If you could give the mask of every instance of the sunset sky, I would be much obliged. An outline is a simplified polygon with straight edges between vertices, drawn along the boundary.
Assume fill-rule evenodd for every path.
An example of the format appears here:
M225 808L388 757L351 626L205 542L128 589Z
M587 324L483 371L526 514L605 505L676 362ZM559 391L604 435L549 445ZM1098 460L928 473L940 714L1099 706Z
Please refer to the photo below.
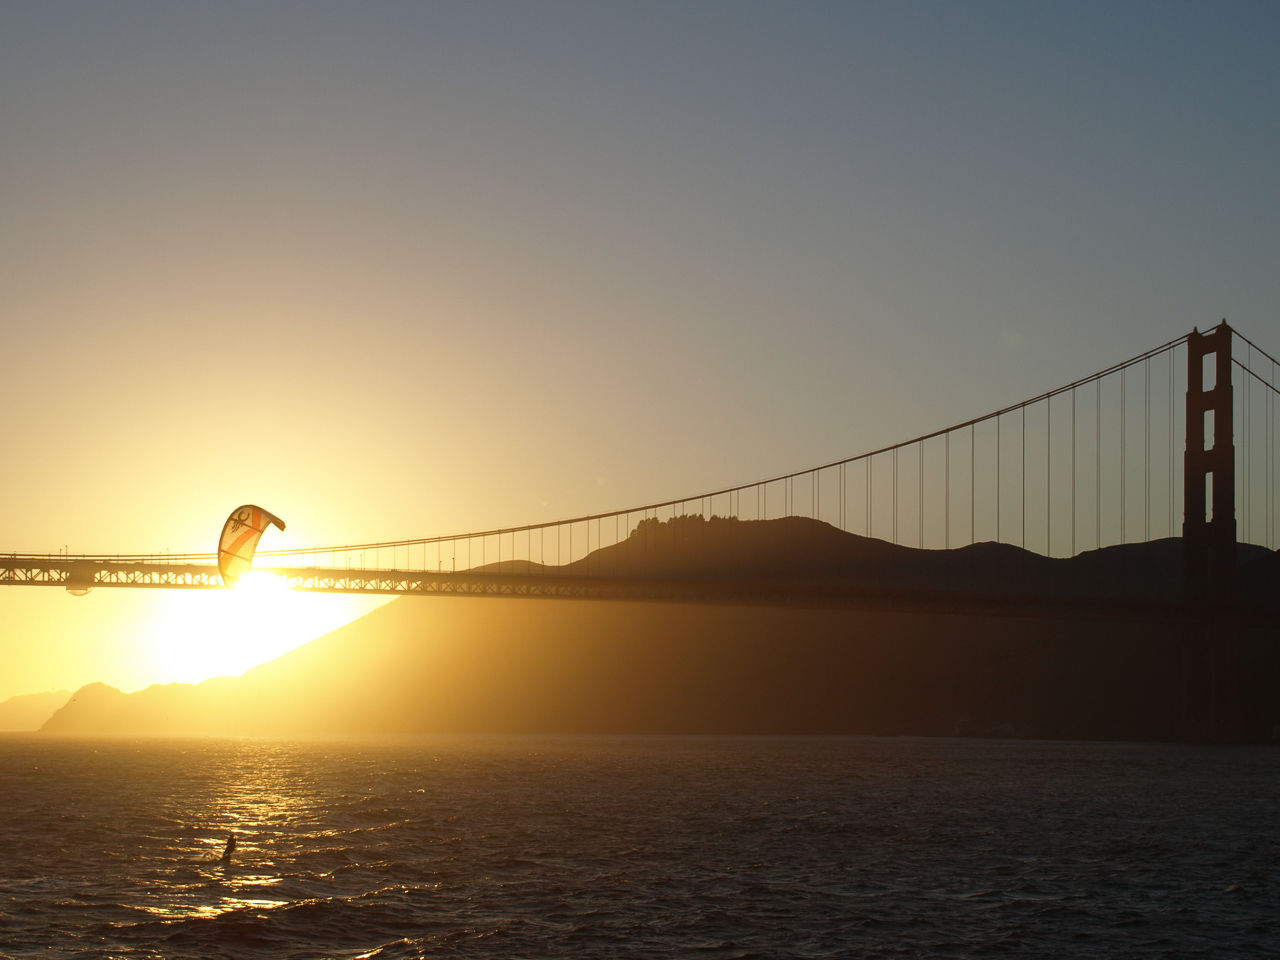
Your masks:
M8 409L1 419L0 552L211 551L228 509L256 501L288 522L263 548L406 538L531 522L686 495L826 462L1017 401L1224 317L1274 352L1280 345L1280 7L1272 3L787 3L81 4L11 2L0 6L0 367ZM81 599L57 589L0 587L0 697L102 680L125 688L246 668L254 657L222 655L208 625L228 613L224 597L100 589ZM285 624L281 649L371 608L372 600L287 596L262 605Z

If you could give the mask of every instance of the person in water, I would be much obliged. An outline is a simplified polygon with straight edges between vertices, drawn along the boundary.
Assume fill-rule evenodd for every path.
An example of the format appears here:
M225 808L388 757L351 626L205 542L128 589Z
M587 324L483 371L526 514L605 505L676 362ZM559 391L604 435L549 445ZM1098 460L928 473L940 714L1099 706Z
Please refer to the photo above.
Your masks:
M231 862L233 853L236 848L236 838L233 832L228 837L224 851L220 859L221 862L227 863Z

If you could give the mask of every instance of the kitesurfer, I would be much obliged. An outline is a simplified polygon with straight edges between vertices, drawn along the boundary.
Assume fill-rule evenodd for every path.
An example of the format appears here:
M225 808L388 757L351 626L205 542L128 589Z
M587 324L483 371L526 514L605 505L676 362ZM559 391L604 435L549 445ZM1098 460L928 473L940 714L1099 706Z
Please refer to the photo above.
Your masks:
M220 859L224 863L230 863L232 859L232 855L236 847L236 838L233 832L228 837L224 851Z

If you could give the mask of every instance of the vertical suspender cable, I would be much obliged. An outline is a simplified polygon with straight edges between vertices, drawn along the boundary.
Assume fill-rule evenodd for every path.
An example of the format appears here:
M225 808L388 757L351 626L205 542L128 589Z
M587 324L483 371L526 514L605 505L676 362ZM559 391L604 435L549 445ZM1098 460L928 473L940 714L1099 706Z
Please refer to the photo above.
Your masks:
M1150 358L1143 362L1144 372L1144 541L1150 540Z
M950 527L949 519L950 505L950 492L949 485L950 463L949 449L950 445L950 432L944 436L944 549L950 549L949 537Z
M1168 375L1167 379L1168 393L1168 407L1167 411L1168 431L1168 463L1167 486L1168 493L1167 502L1167 534L1171 539L1175 534L1174 522L1175 483L1174 476L1174 448L1175 396L1174 385L1175 373L1174 354L1177 348L1171 348L1168 352Z
M1076 391L1073 386L1071 393L1071 523L1071 556L1075 556L1076 550Z
M1021 528L1021 545L1025 550L1026 542L1026 489L1025 485L1026 469L1026 408L1024 404L1021 409L1022 424L1021 457L1021 509L1022 513Z
M1240 377L1242 390L1233 390L1233 394L1238 406L1236 423L1241 425L1240 442L1236 444L1237 462L1237 482L1238 488L1236 492L1237 513L1237 522L1243 526L1243 540L1248 541L1248 472L1247 468L1248 452L1247 391L1248 393L1247 377ZM1235 369L1233 365L1230 372L1235 380Z
M976 424L970 423L971 438L970 463L970 517L971 521L970 544L976 543L976 494L975 490L976 474L975 460L976 456L976 443L975 438Z
M997 414L996 422L996 543L1001 542L1001 510L1002 506L1001 497L1001 417Z
M1126 438L1127 418L1126 414L1127 400L1127 394L1126 369L1121 369L1121 418L1120 441L1120 543L1127 543L1126 536L1126 469L1127 465L1126 448Z
M1252 388L1251 377L1241 376L1243 389L1244 455L1245 459L1244 480L1244 520L1245 542L1251 539L1252 528L1251 496L1252 492L1251 476L1252 448L1251 443L1252 425L1250 421ZM1247 369L1251 369L1252 359L1252 347L1250 343L1247 350Z
M894 544L898 543L898 449L896 446L892 452L892 481L893 485L892 490L892 507L893 511L892 522L892 534Z
M1263 412L1264 445L1263 456L1264 491L1263 500L1264 536L1263 541L1270 550L1272 539L1272 439L1272 395L1270 391L1266 391L1264 395L1266 399L1266 405Z
M1051 547L1051 523L1052 519L1051 506L1051 481L1052 469L1051 450L1052 428L1051 413L1052 395L1046 398L1046 546L1045 557L1052 556Z
M923 549L924 523L924 444L923 440L919 443L918 454L918 547Z
M1101 519L1102 511L1101 488L1101 427L1102 423L1101 404L1101 377L1095 383L1096 394L1095 399L1095 549L1101 549Z

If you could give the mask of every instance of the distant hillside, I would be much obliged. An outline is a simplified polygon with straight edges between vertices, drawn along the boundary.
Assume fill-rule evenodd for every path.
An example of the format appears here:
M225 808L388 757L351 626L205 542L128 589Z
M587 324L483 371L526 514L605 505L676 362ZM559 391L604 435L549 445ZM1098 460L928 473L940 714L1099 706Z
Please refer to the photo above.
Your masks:
M1008 543L981 542L950 550L923 550L841 531L824 522L800 516L757 522L689 514L664 521L645 519L629 537L560 568L521 561L504 561L477 568L482 571L673 579L692 578L833 583L845 582L871 588L1054 597L1092 597L1109 599L1174 600L1182 590L1182 545L1180 537L1111 546L1083 552L1071 558L1048 558ZM1240 544L1238 560L1243 571L1270 567L1266 577L1241 577L1249 599L1269 598L1279 584L1277 555L1259 546Z
M194 685L159 685L128 695L98 683L83 688L43 726L48 732L322 735L454 732L507 733L874 734L997 735L1073 738L1166 739L1176 737L1181 695L1181 646L1177 626L859 611L596 601L406 597L245 674ZM650 563L653 575L703 575L726 567L758 577L874 576L898 585L923 576L931 584L984 585L1006 576L1023 585L1050 568L1079 589L1159 596L1180 564L1175 540L1101 551L1072 561L1053 561L987 543L949 553L917 551L834 531L807 521L751 525L676 522L653 527L647 547L609 548L579 564ZM1280 656L1272 629L1246 635L1244 697L1253 737L1268 740L1280 719ZM671 550L684 535L706 538L676 565ZM1260 585L1272 584L1273 555L1262 550ZM807 552L788 546L788 537L812 536Z
M61 707L65 704L72 695L70 691L56 691L27 695L15 696L0 703L0 731L36 731Z

